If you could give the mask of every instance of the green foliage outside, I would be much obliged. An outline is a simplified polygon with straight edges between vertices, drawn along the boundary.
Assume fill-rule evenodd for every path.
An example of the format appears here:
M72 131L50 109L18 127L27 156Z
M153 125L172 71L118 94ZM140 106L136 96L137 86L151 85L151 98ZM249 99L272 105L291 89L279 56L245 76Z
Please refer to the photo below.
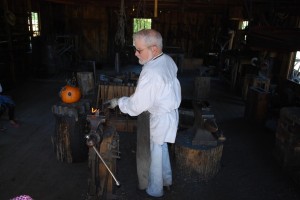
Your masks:
M133 31L134 33L142 29L150 29L151 27L152 19L150 18L134 18L133 25Z

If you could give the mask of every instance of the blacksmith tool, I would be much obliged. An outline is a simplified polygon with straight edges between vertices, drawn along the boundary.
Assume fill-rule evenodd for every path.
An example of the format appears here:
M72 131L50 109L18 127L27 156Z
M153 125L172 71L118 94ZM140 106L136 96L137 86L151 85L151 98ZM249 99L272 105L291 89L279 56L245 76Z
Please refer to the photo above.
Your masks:
M94 144L100 142L96 140L100 140L100 138L96 136L97 137L92 136L95 135L96 134L91 134L91 136L89 135L87 135L85 136L87 140L87 145L90 146L91 146L98 156L109 172L113 178L117 186L120 186L120 182L117 180L112 172L109 168L104 160L97 149L95 148Z

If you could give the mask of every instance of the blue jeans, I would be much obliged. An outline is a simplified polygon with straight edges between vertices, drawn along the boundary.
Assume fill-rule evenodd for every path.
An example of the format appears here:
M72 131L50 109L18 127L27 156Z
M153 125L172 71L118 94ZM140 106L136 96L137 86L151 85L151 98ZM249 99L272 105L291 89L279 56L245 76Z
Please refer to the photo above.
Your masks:
M146 191L149 195L156 197L160 197L163 196L163 186L170 186L172 183L172 173L169 155L168 149L168 145L169 144L165 143L162 145L157 144L153 143L150 139L150 147L151 161L149 173L149 182Z

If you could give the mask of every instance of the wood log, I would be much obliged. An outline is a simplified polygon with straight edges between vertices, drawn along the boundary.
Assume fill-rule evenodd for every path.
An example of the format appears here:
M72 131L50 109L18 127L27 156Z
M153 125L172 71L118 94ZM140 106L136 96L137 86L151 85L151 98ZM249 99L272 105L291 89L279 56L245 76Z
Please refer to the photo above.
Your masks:
M100 154L103 158L107 165L114 174L116 173L116 159L118 155L116 155L119 150L119 137L114 127L109 127L108 129L104 131L103 138L103 139L100 146L99 152ZM100 186L101 185L105 187L102 187L100 191L99 191L102 196L105 195L105 199L107 199L107 196L111 196L114 192L114 181L111 175L105 166L101 161L99 164Z
M220 167L221 160L223 148L223 143L217 140L217 145L211 145L213 146L205 145L196 145L192 144L192 140L194 136L193 129L189 129L178 133L175 144L175 153L176 167L181 176L182 175L186 181L190 181L194 182L195 181L208 180L215 176L218 172Z
M114 180L102 161L100 159L95 152L93 148L89 148L89 160L88 164L89 168L88 187L88 194L90 199L111 199L114 195L114 189L115 184ZM120 156L118 155L119 149L119 136L116 131L115 127L109 126L105 126L102 134L100 143L95 146L99 152L101 156L113 174L117 173L116 172L116 159Z
M54 115L55 119L55 131L51 138L55 153L56 153L57 160L68 163L79 162L86 160L88 153L88 149L85 143L84 135L86 134L86 122L86 114L90 107L90 102L83 100L72 104L58 103L52 106L52 111Z

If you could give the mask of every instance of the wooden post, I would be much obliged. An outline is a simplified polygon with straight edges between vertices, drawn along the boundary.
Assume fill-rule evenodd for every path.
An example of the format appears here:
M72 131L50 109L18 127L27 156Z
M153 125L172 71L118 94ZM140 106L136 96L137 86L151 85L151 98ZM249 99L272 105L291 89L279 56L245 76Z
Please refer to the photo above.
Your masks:
M157 11L158 7L158 0L153 0L155 1L154 6L154 17L157 17L158 15L157 16L158 10Z
M138 116L137 137L137 142L136 159L137 165L138 185L139 189L143 190L147 188L148 184L148 176L150 165L150 124L149 118L150 114L147 112L143 112Z

